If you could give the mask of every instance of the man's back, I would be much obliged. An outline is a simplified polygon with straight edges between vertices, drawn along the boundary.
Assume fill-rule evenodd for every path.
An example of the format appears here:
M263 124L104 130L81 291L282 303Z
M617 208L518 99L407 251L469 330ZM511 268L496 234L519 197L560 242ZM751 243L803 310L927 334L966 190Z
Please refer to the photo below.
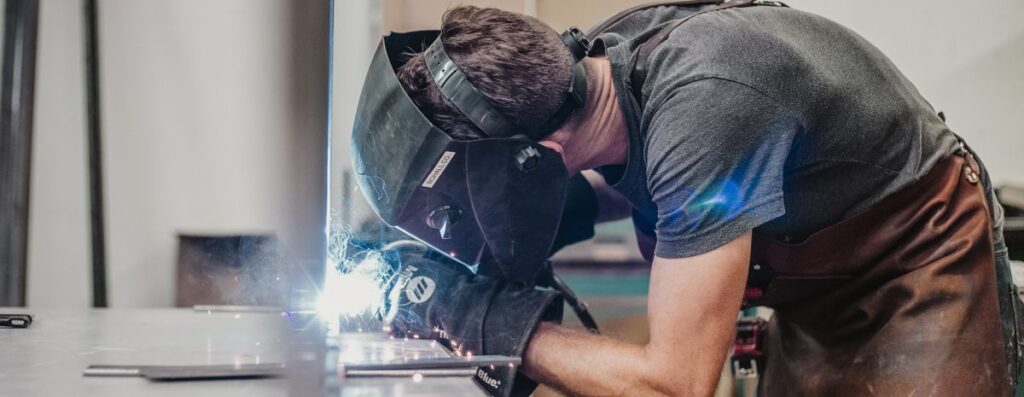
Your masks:
M706 156L716 129L731 127L717 122L723 116L746 112L747 92L778 105L758 110L778 113L766 118L787 121L769 123L765 130L716 134L732 141L748 133L751 142L770 142L788 149L744 155L762 160L756 164L733 164L725 167L778 167L782 186L767 187L765 193L781 189L786 214L764 224L757 230L778 238L801 239L827 225L849 218L923 175L956 144L954 136L912 85L880 51L852 31L822 17L789 8L760 6L706 13L679 26L646 60L648 73L641 90L642 110L638 117L649 189L662 173L691 174L688 178L675 177L666 189L689 190L706 184L700 178L722 178L737 174L718 165L694 164L685 171L664 169L680 163L677 159ZM657 7L636 13L611 26L602 37L609 43L608 58L622 69L633 69L635 49L661 28L702 8L686 7ZM736 105L707 112L681 112L673 104L680 101L703 101ZM733 151L737 147L724 144L722 151ZM746 87L739 91L722 87Z

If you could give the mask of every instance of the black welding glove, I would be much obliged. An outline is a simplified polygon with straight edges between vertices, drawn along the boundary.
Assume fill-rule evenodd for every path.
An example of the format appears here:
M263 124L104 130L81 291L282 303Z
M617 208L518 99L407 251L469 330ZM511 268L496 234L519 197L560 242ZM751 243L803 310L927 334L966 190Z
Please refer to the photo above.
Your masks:
M443 340L454 350L460 354L521 356L539 321L561 322L563 303L560 293L514 284L491 277L476 275L460 264L440 262L424 258L420 255L407 254L403 256L390 290L386 307L393 335ZM477 371L475 379L491 396L528 396L538 384L513 368L502 366L493 368L483 367Z

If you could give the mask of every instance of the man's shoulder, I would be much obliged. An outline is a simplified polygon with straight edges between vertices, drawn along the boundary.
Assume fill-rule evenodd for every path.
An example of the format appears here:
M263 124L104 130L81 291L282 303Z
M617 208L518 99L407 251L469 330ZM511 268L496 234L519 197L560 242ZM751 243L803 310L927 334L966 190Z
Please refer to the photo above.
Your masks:
M645 62L647 73L644 81L630 84L640 84L644 102L656 97L669 98L674 97L673 91L688 84L710 78L722 79L741 84L780 103L798 114L808 111L806 97L843 97L851 84L871 76L864 71L886 63L883 55L850 30L825 18L807 12L781 7L767 6L734 9L700 15L679 26L645 59L636 59L635 62Z
M696 6L681 6L659 5L643 7L632 11L628 10L621 11L629 13L625 15L613 15L608 18L619 18L599 32L593 32L594 27L589 28L591 32L600 35L615 35L630 41L640 37L649 37L652 32L671 22L698 12L700 8ZM602 24L608 22L603 20Z
M751 76L762 76L780 68L790 69L802 65L797 62L807 58L801 53L824 35L847 34L841 26L811 13L780 7L749 7L751 8L732 9L700 15L674 28L665 40L650 55L650 62L670 59L676 64L688 64L695 73L728 77L738 80L744 80Z

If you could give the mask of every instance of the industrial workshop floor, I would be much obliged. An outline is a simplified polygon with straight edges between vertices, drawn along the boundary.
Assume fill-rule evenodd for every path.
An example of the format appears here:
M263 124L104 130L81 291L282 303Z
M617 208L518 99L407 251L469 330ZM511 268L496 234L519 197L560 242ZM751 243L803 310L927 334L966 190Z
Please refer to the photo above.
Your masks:
M630 343L641 345L650 340L646 313L647 308L646 301L648 276L646 272L629 271L624 273L619 272L561 271L561 276L588 305L597 320L603 334ZM715 397L729 397L732 392L732 382L728 372L723 372ZM535 397L559 397L563 394L541 385L534 394ZM579 322L567 306L564 324L573 326L580 326Z

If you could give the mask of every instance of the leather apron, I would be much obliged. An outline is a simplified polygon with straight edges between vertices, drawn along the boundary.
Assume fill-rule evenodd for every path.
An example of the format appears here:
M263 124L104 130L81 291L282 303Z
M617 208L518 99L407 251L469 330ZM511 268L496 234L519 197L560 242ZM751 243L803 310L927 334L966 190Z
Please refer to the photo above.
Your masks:
M851 218L821 230L801 242L790 245L754 232L750 270L744 304L770 307L775 310L762 342L767 364L761 371L760 396L881 396L1010 395L1020 369L1022 305L1007 269L997 278L989 204L981 182L980 165L969 155L952 155L937 163L924 177ZM652 257L654 242L637 224L636 231L645 257Z
M797 244L788 244L755 234L753 242L748 304L771 306L776 311L767 328L764 344L766 363L760 383L761 396L906 396L961 395L998 396L1011 394L1018 363L1015 336L1005 336L1001 321L990 214L985 192L979 181L979 166L970 155L952 155L936 164L925 176L854 217L824 229Z

